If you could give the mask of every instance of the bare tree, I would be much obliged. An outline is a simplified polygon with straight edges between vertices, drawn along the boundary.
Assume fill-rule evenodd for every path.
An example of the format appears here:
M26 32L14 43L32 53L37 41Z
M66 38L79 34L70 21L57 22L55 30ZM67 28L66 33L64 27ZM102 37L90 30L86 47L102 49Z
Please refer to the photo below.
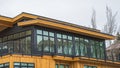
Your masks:
M97 29L96 20L96 12L93 8L93 11L91 21L92 28Z
M112 12L112 9L110 7L106 6L106 12L107 22L104 26L104 32L112 35L116 33L117 29L116 31L117 28L117 25L115 17L116 17L117 13L117 11L114 15Z
M116 33L117 29L117 25L115 17L116 17L117 13L117 11L114 15L111 8L107 6L106 7L106 14L107 22L104 26L103 31L108 34L114 35ZM109 41L109 45L111 45L111 41Z

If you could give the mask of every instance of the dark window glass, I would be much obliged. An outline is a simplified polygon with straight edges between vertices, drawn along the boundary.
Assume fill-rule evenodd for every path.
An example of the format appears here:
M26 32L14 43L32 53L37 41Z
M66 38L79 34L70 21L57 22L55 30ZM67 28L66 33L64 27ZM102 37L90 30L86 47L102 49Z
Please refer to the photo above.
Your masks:
M80 49L79 38L77 37L75 37L75 52L76 56L79 56L80 54Z
M56 64L56 68L69 68L69 65L67 64Z
M56 68L59 68L58 65L59 64L56 64Z
M2 42L2 38L0 38L0 44Z
M2 48L2 52L5 54L9 53L8 52L8 48L7 44L9 43L5 42L4 41Z
M63 64L60 64L59 68L65 68Z
M31 54L31 37L26 37L26 54Z
M90 53L92 58L96 58L96 47L95 49L96 46L94 40L90 40L91 45L90 48L91 49Z
M21 44L22 52L23 53L25 54L26 52L26 38L25 38L21 39L22 44L21 42L22 46Z
M14 35L14 39L16 39L20 37L19 34L19 33L15 34Z
M73 49L73 45L72 41L68 41L68 45L69 55L72 55L73 51L73 50L72 47Z
M32 31L30 30L28 31L26 31L26 35L31 35L32 33Z
M81 56L85 56L85 46L83 40L83 38L80 38L80 51L81 55L80 53Z
M0 56L2 56L2 43L0 43Z
M100 52L101 54L100 55L101 59L104 59L104 53L105 55L104 51L105 53L104 46L104 42L100 42Z
M51 38L50 36L50 52L54 52L54 44L55 46L54 38Z
M84 68L96 68L98 67L94 66L84 65Z
M57 39L58 49L58 53L63 53L62 50L62 40L61 39Z
M68 49L67 40L63 40L64 52L65 55L68 55Z
M14 43L14 53L19 53L20 49L19 44L19 40L15 40ZM24 42L25 42L25 41L24 40Z
M8 41L8 53L13 53L13 41Z
M4 68L4 65L2 64L0 64L0 68Z
M43 38L44 40L43 44L45 45L43 46L44 48L43 47L44 51L45 52L49 52L49 41L48 37L44 36Z
M9 63L2 63L4 64L0 64L0 68L9 68Z
M5 36L4 38L3 36L3 41L7 41L7 36Z
M38 51L42 51L42 44L43 46L42 36L38 35L37 36L37 49Z
M96 46L97 58L100 59L100 48L99 45L100 47L99 43L100 45L99 41L96 41Z
M20 35L20 37L24 37L25 36L25 32L21 32Z
M89 57L89 50L90 52L89 45L89 40L88 39L84 39L85 49L84 48L85 52L84 51L85 55L85 56Z
M66 68L69 68L69 65L66 65Z
M27 63L19 62L15 62L14 64L14 68L34 68L34 64L32 63Z

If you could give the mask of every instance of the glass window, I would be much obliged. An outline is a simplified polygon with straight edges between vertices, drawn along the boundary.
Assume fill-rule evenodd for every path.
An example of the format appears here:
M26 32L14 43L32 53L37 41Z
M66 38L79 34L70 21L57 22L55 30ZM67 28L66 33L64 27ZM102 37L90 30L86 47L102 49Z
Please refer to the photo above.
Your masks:
M19 40L15 40L14 43L14 53L19 53L20 51Z
M15 62L14 64L14 68L34 68L34 64L32 63L19 62Z
M104 46L104 42L101 41L100 44L100 50L101 54L100 55L101 59L104 59L105 58L104 53L105 55L104 51L105 53Z
M31 67L29 66L33 67L35 65L33 63L29 63L28 66Z
M4 42L2 47L2 51L5 55L6 54L8 53L8 49L7 42Z
M37 30L37 34L42 34L42 30Z
M7 36L5 36L4 38L3 36L3 41L7 41Z
M13 41L8 41L8 52L9 54L13 53Z
M48 31L43 31L43 35L49 36L48 35Z
M31 54L31 37L26 37L26 54Z
M9 63L2 63L4 64L0 64L0 68L9 68Z
M16 39L20 37L19 34L19 33L15 34L14 35L14 39Z
M31 35L32 33L32 31L30 30L28 31L26 31L26 35Z
M84 65L84 68L96 68L98 67L94 66Z
M54 52L54 44L55 46L54 38L51 38L50 36L50 52Z
M26 51L26 39L24 38L21 39L21 43L22 53L24 53L25 55Z
M66 68L69 68L69 65L66 65Z
M37 47L38 51L42 51L42 47L43 43L42 40L42 36L38 35L37 36Z
M77 37L75 37L75 52L76 56L79 56L80 54L80 49L79 38Z
M2 43L0 43L0 56L2 56Z
M68 55L68 49L67 40L63 40L64 52L65 55Z
M56 64L56 68L59 68L58 65L59 64Z
M11 40L11 36L12 35L8 36L8 40Z
M25 32L21 32L20 35L20 37L24 37L25 36Z
M83 40L83 38L80 38L80 51L81 55L80 53L81 56L85 56L85 51L84 53L85 49L85 46Z
M63 53L62 50L62 40L61 39L57 39L58 48L57 46L58 49L58 53Z
M63 64L60 64L59 68L65 68Z
M0 44L2 42L2 38L0 38Z
M67 64L56 64L56 68L69 68L69 65Z
M20 63L16 63L18 62L14 63L14 65L20 65Z
M7 68L9 68L9 63L4 63L4 67Z
M89 40L88 39L84 39L85 49L84 47L84 52L86 57L89 57L89 49L90 51L89 46Z
M54 37L54 33L53 32L49 32L49 36Z
M63 39L67 39L67 35L63 35Z
M68 40L72 40L72 36L68 36Z
M99 43L100 45L99 41L94 41L96 42L96 46L97 58L100 59L100 50Z
M43 46L44 52L49 52L49 41L48 37L44 36L43 39L44 39L43 43L44 45Z
M2 64L0 64L0 68L4 68L4 65Z
M96 46L94 40L90 40L91 44L90 49L91 49L90 54L92 58L96 58L96 47L95 49Z
M57 34L57 38L62 38L62 35L61 34Z
M72 40L71 42L69 39L68 44L69 55L72 55L73 51L72 47L73 49L73 45Z

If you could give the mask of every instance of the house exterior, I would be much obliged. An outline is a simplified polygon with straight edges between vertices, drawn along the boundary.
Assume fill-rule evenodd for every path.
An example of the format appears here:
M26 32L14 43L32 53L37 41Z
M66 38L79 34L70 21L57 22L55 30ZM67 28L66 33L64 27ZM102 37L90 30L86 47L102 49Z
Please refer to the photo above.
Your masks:
M114 36L103 33L98 30L73 24L70 23L57 20L36 15L24 12L20 14L13 18L6 17L4 16L0 16L0 57L0 68L119 68L120 66L120 62L114 62L110 60L107 60L106 50L105 45L105 40L111 40L115 38Z
M107 55L107 59L110 60L114 61L115 62L120 62L120 34L118 33L117 32L116 40L113 42L115 43L106 48Z

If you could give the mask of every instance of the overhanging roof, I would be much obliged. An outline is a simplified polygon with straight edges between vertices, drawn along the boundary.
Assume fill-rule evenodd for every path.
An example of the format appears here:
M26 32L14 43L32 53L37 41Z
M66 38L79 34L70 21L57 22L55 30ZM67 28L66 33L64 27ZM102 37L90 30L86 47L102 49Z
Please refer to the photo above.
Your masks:
M0 16L0 31L1 31L8 27L13 27L11 26L17 22L18 24L18 26L22 26L35 25L47 27L61 30L70 32L84 35L93 37L103 39L114 39L115 37L114 36L103 33L98 30L82 26L74 24L73 24L66 22L61 21L49 18L48 18L41 16L31 14L27 13L23 13L25 12L22 13L17 16L13 18L11 18ZM32 19L27 21L21 22L17 21L20 19L22 19L23 18L29 18Z

